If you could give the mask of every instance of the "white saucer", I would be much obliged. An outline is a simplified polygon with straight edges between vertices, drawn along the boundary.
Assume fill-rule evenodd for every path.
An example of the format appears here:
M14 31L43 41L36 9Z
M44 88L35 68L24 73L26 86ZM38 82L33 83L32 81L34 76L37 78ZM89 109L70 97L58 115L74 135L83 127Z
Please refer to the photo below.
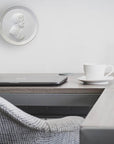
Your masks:
M84 83L89 84L108 84L108 82L114 79L114 77L112 76L107 77L103 79L95 80L87 80L85 76L81 76L83 77L79 77L78 80Z

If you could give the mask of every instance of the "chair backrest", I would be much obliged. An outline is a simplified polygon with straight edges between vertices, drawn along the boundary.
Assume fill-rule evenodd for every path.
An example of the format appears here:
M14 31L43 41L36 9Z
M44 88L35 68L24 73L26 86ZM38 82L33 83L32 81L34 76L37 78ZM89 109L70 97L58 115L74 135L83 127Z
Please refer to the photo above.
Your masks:
M5 144L29 144L29 143L32 144L79 144L79 137L80 125L83 121L83 118L79 117L67 117L59 119L46 120L40 119L29 114L21 110L6 100L4 98L0 97L0 143Z

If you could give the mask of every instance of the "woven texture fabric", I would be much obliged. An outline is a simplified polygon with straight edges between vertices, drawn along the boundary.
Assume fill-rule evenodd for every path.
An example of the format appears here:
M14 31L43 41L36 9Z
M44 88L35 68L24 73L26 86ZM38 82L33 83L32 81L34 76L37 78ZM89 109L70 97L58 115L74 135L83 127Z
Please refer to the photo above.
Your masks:
M5 98L0 97L0 144L79 144L80 139L79 137L80 129L80 125L83 121L83 119L82 117L74 116L57 119L50 119L46 120L40 119L29 114L21 110L9 102L4 99Z

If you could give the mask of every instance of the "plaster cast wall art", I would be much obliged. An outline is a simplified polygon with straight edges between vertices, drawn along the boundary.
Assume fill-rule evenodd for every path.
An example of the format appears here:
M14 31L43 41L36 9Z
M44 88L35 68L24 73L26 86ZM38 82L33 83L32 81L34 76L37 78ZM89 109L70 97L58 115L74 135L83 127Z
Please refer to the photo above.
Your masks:
M38 22L36 17L33 12L29 9L25 7L21 6L17 6L10 8L7 10L6 11L1 18L0 32L2 37L8 42L15 45L22 45L26 44L32 40L34 40L32 39L36 36L38 29Z

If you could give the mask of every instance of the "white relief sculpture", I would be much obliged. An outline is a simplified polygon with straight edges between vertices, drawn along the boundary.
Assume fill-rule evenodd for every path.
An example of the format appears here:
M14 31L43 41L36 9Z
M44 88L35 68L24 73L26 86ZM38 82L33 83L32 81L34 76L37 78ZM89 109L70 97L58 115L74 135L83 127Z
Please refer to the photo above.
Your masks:
M33 40L36 36L38 33L39 28L39 24L36 16L29 8L22 6L15 6L13 7L9 7L2 15L1 13L0 24L0 34L5 41L11 44L19 46L27 44Z
M9 31L10 36L17 41L21 41L25 38L24 27L24 15L21 13L17 13L12 16L12 20L13 24Z

